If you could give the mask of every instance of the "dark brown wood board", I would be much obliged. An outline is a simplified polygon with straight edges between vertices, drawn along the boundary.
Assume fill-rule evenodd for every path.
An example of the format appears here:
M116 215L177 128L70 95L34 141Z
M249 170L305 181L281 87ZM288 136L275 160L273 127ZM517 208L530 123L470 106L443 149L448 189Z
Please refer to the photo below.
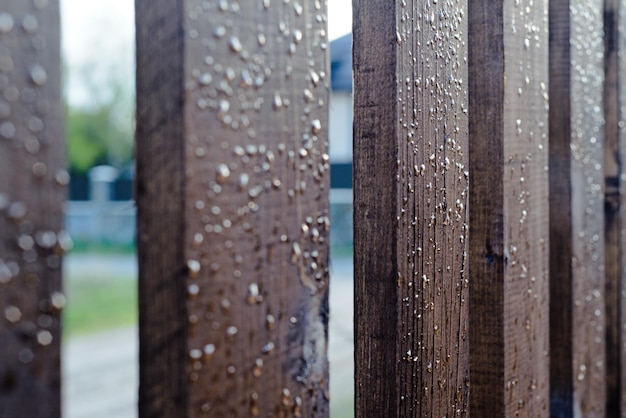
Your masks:
M60 364L60 312L66 302L61 287L61 256L70 247L70 241L63 229L63 208L69 176L65 168L65 155L60 68L60 22L58 1L4 1L0 6L0 417L61 417Z
M548 1L474 1L469 6L469 169L470 177L469 210L469 263L470 409L473 416L549 417L549 353L548 254L549 250L548 209Z
M604 77L604 95L603 99L605 123L604 130L604 158L603 165L604 173L605 259L606 347L606 409L607 417L621 417L621 378L622 374L620 352L621 340L620 331L622 324L620 315L622 295L621 291L623 270L621 255L622 249L621 228L622 223L621 212L622 200L620 186L620 178L622 167L621 151L619 131L620 109L619 88L619 65L618 61L619 47L619 2L615 0L604 0Z
M469 395L468 277L466 272L468 183L467 2L393 2L357 0L353 2L354 134L355 334L356 417L377 417L467 416Z
M608 170L603 153L604 135L603 89L604 77L603 2L597 1L550 1L550 217L550 330L551 360L550 365L551 415L555 417L584 416L606 416L606 358L604 240L604 167Z
M214 417L225 416L328 417L328 290L329 206L328 106L330 75L327 57L326 2L258 0L244 5L236 1L170 1L137 0L137 198L139 213L140 318L140 416Z

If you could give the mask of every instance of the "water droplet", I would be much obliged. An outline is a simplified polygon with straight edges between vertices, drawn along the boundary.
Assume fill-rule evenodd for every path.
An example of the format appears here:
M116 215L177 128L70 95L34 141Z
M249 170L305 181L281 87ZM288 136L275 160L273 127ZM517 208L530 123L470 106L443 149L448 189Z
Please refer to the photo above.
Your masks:
M25 217L27 213L26 207L23 203L19 202L13 202L8 206L7 211L7 215L12 221L16 223L20 223Z
M296 263L298 260L302 255L302 251L300 246L299 243L295 242L294 241L292 248L292 259L291 257L292 263Z
M262 369L264 364L262 359L261 358L257 358L255 361L252 372L254 377L260 377L262 374Z
M268 354L273 351L275 347L273 342L269 342L263 346L262 349L262 353L264 354Z
M192 259L187 262L187 266L190 278L191 277L197 277L201 269L201 265L199 261L195 260Z
M9 32L13 29L14 23L13 16L7 13L0 13L0 33L4 34Z
M318 85L320 81L320 77L315 71L311 71L310 74L311 81L312 81L314 86L316 86Z
M33 248L34 244L34 239L29 235L24 234L19 236L17 242L20 249L24 251L28 251Z
M37 162L33 164L32 171L34 176L40 178L44 177L47 173L47 165L42 162Z
M205 356L210 358L215 352L216 348L214 344L208 344L204 346L203 351Z
M37 341L39 344L43 346L47 346L51 344L53 340L53 335L47 330L40 330L37 334Z
M19 351L18 355L18 359L21 363L26 364L31 363L34 357L32 350L26 348Z
M246 173L241 173L239 177L238 184L238 185L240 189L244 189L248 186L249 182L249 175Z
M12 279L14 277L12 272L8 265L1 259L0 260L0 284L5 284L9 283Z
M70 176L68 172L64 169L59 169L61 170L58 170L55 176L55 179L58 185L62 186L66 186L69 184L70 180Z
M14 306L10 305L5 308L5 317L8 321L12 323L16 323L20 321L22 317L22 313L21 313L20 309Z
M194 360L199 360L202 356L202 350L198 349L191 349L189 352L189 357Z
M38 27L38 22L36 17L30 14L27 14L23 19L22 23L22 27L27 33L31 33L31 34L37 31Z
M65 295L61 292L53 292L51 296L51 303L53 308L57 310L60 310L64 308L66 304L66 299Z
M53 231L43 231L36 234L35 240L38 246L45 249L51 249L56 245L57 241L57 234Z
M199 286L196 284L190 284L188 287L187 291L189 296L194 297L198 295L200 290Z
M57 239L59 247L61 251L61 253L65 253L69 251L73 248L73 241L70 235L67 231L61 231L57 233Z
M230 175L230 170L226 164L219 164L217 167L217 182L223 184Z
M263 186L259 185L256 186L250 189L248 193L251 198L255 198L259 196L262 192L263 190Z
M216 38L222 38L226 33L226 29L225 27L220 25L214 29L213 33Z
M12 122L5 122L1 124L0 125L0 136L1 136L6 139L11 139L15 136L16 132L16 128Z
M293 415L297 418L301 417L302 413L301 414L302 400L299 396L297 396L294 399Z
M238 37L234 36L232 36L229 40L229 46L232 51L238 53L242 51L243 47Z
M321 128L321 124L320 120L316 119L311 122L311 129L313 133L313 134L317 134L320 130Z
M253 283L249 285L248 289L248 293L246 299L247 303L251 305L254 304L261 302L263 299L259 292L259 289L257 283Z
M47 80L47 74L44 68L40 65L36 65L31 68L30 73L31 80L34 84L38 86L42 86L46 84Z
M270 314L269 313L266 317L266 326L268 330L273 330L275 327L276 321L274 316Z
M250 412L252 416L258 416L260 413L260 409L258 404L259 396L255 391L251 395L251 407Z
M293 33L293 39L295 44L296 44L300 43L303 38L303 35L301 31L299 30L294 30Z
M283 106L283 102L282 99L278 93L275 93L274 96L272 104L274 110L278 110L279 109Z
M198 83L201 85L206 86L212 83L212 77L210 73L206 72L204 73L202 73L198 78Z

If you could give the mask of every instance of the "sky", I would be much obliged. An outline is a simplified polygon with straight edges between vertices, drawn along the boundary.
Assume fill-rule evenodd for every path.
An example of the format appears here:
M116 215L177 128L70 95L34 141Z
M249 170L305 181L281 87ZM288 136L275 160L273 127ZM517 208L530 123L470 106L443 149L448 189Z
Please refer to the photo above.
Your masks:
M121 80L125 84L121 87L130 91L134 90L134 0L61 0L62 36L62 49L67 73L64 81L66 94L70 105L87 106L95 100L106 100L111 91L108 87L112 79ZM328 33L330 41L351 31L351 0L328 0Z

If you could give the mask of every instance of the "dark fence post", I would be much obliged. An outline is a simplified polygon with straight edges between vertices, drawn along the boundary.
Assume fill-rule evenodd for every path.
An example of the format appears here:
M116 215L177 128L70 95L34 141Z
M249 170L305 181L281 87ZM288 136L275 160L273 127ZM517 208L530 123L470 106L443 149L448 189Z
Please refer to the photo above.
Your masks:
M548 1L542 0L532 2L494 1L476 1L469 4L469 81L470 189L469 209L470 229L469 269L470 287L469 299L470 323L470 408L473 416L507 416L548 417L549 411L548 252L549 248L548 217Z
M447 2L394 2L370 0L355 0L354 5L354 132L355 344L356 416L363 417L467 416L469 385L468 277L466 272L468 179L467 16L466 1L457 2L452 8Z
M604 416L606 412L605 279L604 264L604 173L601 166L610 171L614 163L603 159L604 127L603 104L604 58L602 1L557 0L550 2L550 270L551 277L550 302L550 331L551 359L550 363L551 415L555 417L586 416Z
M618 54L620 50L619 41L619 0L604 0L604 45L605 49L604 66L605 73L604 92L604 114L605 118L604 137L604 170L605 262L606 280L605 287L606 317L606 356L607 398L606 409L608 417L620 417L622 390L621 331L623 325L621 320L622 280L623 271L622 260L621 228L623 222L621 216L622 200L620 186L620 179L622 167L620 136L620 91Z
M137 0L137 184L140 299L140 416L145 417L167 416L186 417L269 416L324 417L328 415L328 363L327 358L329 209L328 204L329 170L327 135L328 92L330 77L327 59L326 11L324 1L281 1L259 0L245 5L228 1Z
M69 177L65 165L60 79L60 50L59 1L26 1L4 2L0 6L0 417L60 417L60 312L65 302L61 287L61 256L68 246L68 238L62 230L62 209Z

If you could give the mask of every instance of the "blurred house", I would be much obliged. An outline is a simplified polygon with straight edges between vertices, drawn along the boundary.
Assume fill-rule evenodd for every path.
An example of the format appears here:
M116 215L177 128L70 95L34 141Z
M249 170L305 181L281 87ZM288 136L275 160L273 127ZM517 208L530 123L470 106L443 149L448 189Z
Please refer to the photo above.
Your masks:
M331 166L331 189L352 189L352 123L353 119L352 98L352 35L348 34L331 42L330 46L331 64L331 91L329 125L329 134Z

